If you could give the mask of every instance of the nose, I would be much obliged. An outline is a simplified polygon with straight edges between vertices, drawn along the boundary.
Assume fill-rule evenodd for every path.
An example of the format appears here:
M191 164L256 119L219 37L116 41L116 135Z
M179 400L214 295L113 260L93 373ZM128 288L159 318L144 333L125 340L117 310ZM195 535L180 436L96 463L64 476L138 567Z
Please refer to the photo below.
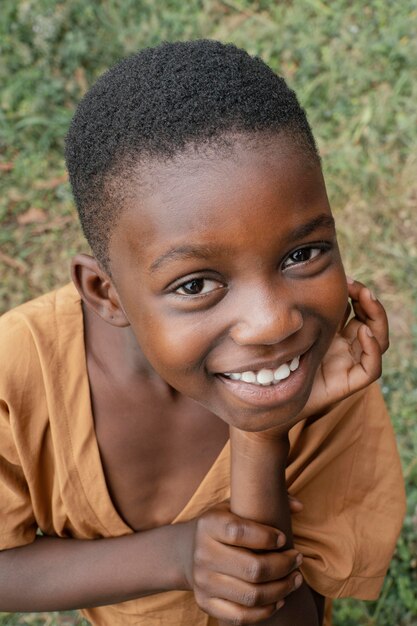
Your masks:
M256 290L251 297L246 297L241 304L240 315L230 332L232 339L239 345L273 345L283 341L299 331L303 326L303 315L289 294L272 292Z

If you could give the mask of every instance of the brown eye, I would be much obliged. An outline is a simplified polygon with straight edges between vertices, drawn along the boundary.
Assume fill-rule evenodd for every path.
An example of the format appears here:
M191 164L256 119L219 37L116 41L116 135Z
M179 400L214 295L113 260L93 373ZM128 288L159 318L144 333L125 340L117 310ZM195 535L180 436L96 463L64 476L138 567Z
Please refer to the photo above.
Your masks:
M318 256L323 251L321 248L313 247L305 247L296 250L288 256L286 260L284 261L283 266L285 268L298 264L306 262L311 260Z
M221 283L215 280L202 278L195 278L180 285L175 291L178 294L184 296L193 296L204 295L214 291L224 286Z
M291 255L291 259L295 262L304 262L310 259L311 254L311 250L309 249L303 248L305 249L298 250Z
M204 279L195 279L193 280L188 282L183 285L179 288L181 290L188 295L196 295L202 292L204 285Z

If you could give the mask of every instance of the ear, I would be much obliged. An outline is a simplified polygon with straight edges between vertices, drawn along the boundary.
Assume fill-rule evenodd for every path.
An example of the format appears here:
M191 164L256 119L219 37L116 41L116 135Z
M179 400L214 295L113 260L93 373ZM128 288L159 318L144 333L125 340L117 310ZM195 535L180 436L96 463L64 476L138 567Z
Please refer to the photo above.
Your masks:
M84 303L93 311L109 324L119 327L125 327L130 325L116 290L111 279L100 266L95 258L86 254L78 254L72 259L71 266L71 273L72 279Z

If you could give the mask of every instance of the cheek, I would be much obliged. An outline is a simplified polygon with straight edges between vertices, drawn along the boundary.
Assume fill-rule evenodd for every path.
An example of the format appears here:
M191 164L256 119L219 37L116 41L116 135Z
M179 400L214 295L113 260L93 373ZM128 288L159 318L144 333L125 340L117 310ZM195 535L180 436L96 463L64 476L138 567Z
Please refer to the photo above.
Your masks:
M341 264L336 271L332 272L331 280L328 280L322 284L320 290L316 291L320 299L320 304L321 314L327 325L329 342L337 330L345 315L348 302L348 292L345 274Z
M195 319L188 321L186 317L181 319L174 316L160 316L155 314L151 316L142 315L140 320L134 320L135 329L140 329L135 333L143 352L156 371L164 377L172 380L187 371L198 369L202 366L204 358L209 350L210 344L209 333L207 333L207 325L199 322Z

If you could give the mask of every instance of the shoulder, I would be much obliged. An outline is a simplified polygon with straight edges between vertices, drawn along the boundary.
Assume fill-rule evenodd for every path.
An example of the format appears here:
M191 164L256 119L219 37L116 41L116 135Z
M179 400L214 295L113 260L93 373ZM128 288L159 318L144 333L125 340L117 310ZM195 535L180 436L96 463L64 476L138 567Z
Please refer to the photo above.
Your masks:
M49 357L56 347L61 329L66 327L68 319L82 319L80 300L75 288L71 283L61 288L25 303L7 312L0 317L0 352L3 364L0 379L0 397L4 399L4 394L15 387L22 388L25 381L29 379L35 382L37 370L42 369L42 364L48 361Z
M14 308L0 316L0 339L2 340L11 333L16 332L19 334L25 327L29 328L33 326L43 327L47 328L51 321L51 319L59 313L72 313L74 308L80 303L80 298L73 284L70 283L62 287L24 303Z

